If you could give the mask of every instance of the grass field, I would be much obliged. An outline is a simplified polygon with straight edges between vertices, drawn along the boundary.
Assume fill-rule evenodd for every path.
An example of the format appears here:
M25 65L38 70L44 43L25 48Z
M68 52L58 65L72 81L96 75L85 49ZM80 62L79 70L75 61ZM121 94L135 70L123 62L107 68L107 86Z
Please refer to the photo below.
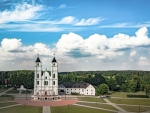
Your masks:
M134 93L130 92L117 92L113 93L109 96L114 97L122 97L127 98L127 94L130 94L139 95L137 94L141 95L145 95L145 92L138 92Z
M0 107L9 106L10 105L19 104L15 102L7 102L5 103L0 103Z
M113 98L108 99L113 103L121 104L125 104L136 105L145 105L150 106L150 99L125 99Z
M61 106L57 107L59 106L55 107L51 107L50 110L51 108L51 113L114 113L112 112L101 110L90 108L82 107L71 105L69 107L67 106Z
M1 95L0 98L0 102L11 101L15 100L14 99L14 97L13 96L4 94L5 95Z
M21 105L22 106L17 106L9 108L4 109L0 109L0 113L42 113L42 107L29 106Z
M90 97L78 97L79 102L80 101L84 101L95 102L107 103L101 98L98 98Z
M79 102L77 104L85 105L95 107L107 109L113 110L117 110L117 109L110 105L104 104L91 103L87 103Z
M0 88L0 93L5 91L6 90L8 89L6 88Z
M136 106L129 106L121 105L117 105L120 107L129 112L144 112L148 110L150 110L150 107Z
M22 91L22 94L26 94L27 91L27 95L28 94L29 94L33 91L28 91L29 90L25 91Z
M15 94L19 93L19 91L14 89L11 90L6 93L11 94Z

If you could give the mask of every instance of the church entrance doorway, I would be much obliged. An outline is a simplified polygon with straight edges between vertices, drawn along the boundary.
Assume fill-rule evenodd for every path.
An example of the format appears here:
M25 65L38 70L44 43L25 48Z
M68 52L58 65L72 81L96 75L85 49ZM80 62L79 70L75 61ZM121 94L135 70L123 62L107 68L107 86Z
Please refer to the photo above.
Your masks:
M45 96L47 96L47 92L45 92Z

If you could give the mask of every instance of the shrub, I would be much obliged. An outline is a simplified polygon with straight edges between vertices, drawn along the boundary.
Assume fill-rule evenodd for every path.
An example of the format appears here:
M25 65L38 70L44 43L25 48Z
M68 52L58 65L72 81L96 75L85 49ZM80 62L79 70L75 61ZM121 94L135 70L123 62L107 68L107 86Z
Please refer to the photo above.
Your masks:
M79 93L73 92L71 92L71 95L79 95Z
M149 96L147 95L139 95L127 94L127 97L132 98L149 98Z

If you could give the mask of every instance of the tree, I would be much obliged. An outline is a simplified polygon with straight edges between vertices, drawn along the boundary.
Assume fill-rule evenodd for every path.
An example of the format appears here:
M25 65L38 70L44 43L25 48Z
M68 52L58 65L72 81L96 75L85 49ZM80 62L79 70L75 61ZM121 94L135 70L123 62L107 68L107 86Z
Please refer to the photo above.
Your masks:
M150 95L150 84L147 84L145 87L145 91L146 95Z
M139 76L135 75L136 76L133 76L131 81L130 82L130 89L133 93L134 92L140 91L140 87L142 83L142 82Z
M114 91L112 90L116 89L116 84L117 86L116 80L111 77L109 78L107 78L106 82L109 87L109 90Z
M127 87L126 84L122 84L121 86L121 90L125 92L127 91Z
M117 84L117 85L121 85L124 84L126 79L125 76L121 75L116 75L115 77Z
M107 84L102 84L100 85L99 86L99 92L101 95L108 94L109 88Z

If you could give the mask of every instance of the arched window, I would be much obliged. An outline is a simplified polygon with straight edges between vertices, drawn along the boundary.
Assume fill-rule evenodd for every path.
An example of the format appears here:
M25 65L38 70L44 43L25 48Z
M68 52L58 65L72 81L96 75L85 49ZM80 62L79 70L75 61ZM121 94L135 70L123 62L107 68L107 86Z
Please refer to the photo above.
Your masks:
M37 74L37 78L39 78L39 74Z
M48 85L48 81L44 81L44 85Z
M53 74L53 78L55 78L55 74Z
M55 81L53 81L53 85L55 85Z

